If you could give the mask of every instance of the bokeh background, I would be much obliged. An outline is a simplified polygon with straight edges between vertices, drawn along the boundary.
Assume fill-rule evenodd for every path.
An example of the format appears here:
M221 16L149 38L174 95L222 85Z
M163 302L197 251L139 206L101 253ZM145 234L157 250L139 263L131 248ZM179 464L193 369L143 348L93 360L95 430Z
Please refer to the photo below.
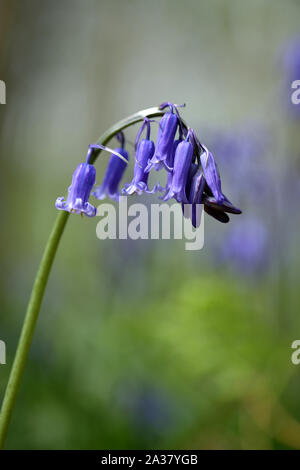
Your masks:
M0 366L0 399L5 389L32 284L47 237L57 214L53 204L57 196L65 195L75 166L85 157L87 146L114 122L134 112L167 100L188 105L181 114L215 155L222 175L224 193L245 212L225 226L206 217L204 250L186 252L182 241L101 241L96 238L96 220L71 216L62 240L48 286L7 441L7 449L253 449L300 448L300 367L291 363L292 341L300 339L299 284L300 108L291 104L291 82L300 78L300 3L295 0L206 0L54 0L0 0L0 79L7 83L7 105L0 105L1 204L1 292L0 337L7 344L7 364ZM109 157L97 160L97 179L100 183Z

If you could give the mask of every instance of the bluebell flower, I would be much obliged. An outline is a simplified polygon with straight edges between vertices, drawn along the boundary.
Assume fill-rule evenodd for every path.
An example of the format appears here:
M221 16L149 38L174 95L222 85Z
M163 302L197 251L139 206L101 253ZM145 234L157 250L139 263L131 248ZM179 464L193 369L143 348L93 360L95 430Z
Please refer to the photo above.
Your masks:
M177 110L176 105L169 103L164 103L159 107L162 109L167 106L169 106L171 111L164 114L159 124L159 128L157 136L155 152L152 159L149 162L146 168L146 171L149 171L153 168L158 171L162 168L164 164L170 156L172 149L178 125L180 122L180 117Z
M178 139L173 142L171 152L169 153L164 165L167 171L172 172L173 170L175 155L177 148L180 142L182 142L182 139Z
M68 190L68 196L66 202L63 197L57 198L55 205L58 210L64 210L71 213L82 214L92 217L96 215L97 211L95 207L88 202L92 189L95 183L96 173L95 167L91 164L89 162L93 152L99 149L107 151L115 155L127 164L127 161L124 156L113 150L105 146L98 144L90 144L87 154L86 162L79 164L74 173L72 179L72 183Z
M68 190L68 196L66 202L63 197L58 197L56 201L55 205L58 210L64 210L71 213L73 212L77 214L84 214L89 217L95 216L97 211L95 207L88 202L90 194L95 182L96 172L94 166L88 163L82 163L77 166L72 178L72 183Z
M204 151L200 156L201 165L204 173L205 179L210 189L218 204L222 203L224 200L224 196L222 192L221 185L221 181L215 161L213 156L204 145L200 144Z
M201 219L201 205L203 201L203 195L206 183L202 170L198 168L198 165L192 164L189 171L188 179L186 187L187 203L188 205L182 203L182 208L184 216L191 219L192 225L196 228L200 225Z
M169 155L167 160L166 161L164 166L166 167L167 171L167 181L166 186L165 188L161 188L168 192L171 186L172 179L173 173L174 161L176 150L178 146L178 145L181 141L182 140L178 139L173 142L172 150Z
M187 199L185 190L189 171L192 162L193 154L193 145L189 141L189 133L185 140L179 143L177 146L174 159L174 165L172 173L172 179L169 187L163 199L165 201L170 199L174 197L178 202L182 202L186 203Z
M148 187L148 181L149 173L145 173L145 169L148 163L148 160L153 156L155 148L153 140L142 139L138 144L136 152L136 160L134 168L134 175L131 183L127 183L122 190L122 194L130 195L136 193L140 195L143 192L151 192Z
M186 189L187 200L189 204L201 203L202 199L202 195L205 187L206 182L202 171L196 163L192 163L189 170L188 179Z
M150 140L150 127L151 119L145 118L141 127L137 135L135 143L136 153L136 159L135 163L133 180L129 183L125 184L124 188L122 189L122 193L128 195L136 193L140 195L143 192L154 194L158 190L162 189L159 184L154 187L152 191L148 188L148 180L149 174L146 170L148 163L154 155L155 147L154 142ZM147 128L146 139L139 141L140 138L145 128Z
M225 223L230 220L227 213L237 214L241 214L241 210L236 207L221 193L222 198L219 197L219 201L215 198L211 188L215 190L215 194L221 195L217 190L221 191L221 184L218 172L217 174L218 178L214 178L215 173L217 170L213 160L210 166L211 171L206 172L211 182L211 186L209 186L206 180L203 167L207 162L200 158L201 166L196 164L196 162L192 162L189 169L185 190L187 200L186 203L182 204L182 209L185 217L190 218L194 227L198 227L201 221L199 204L204 204L204 211L219 221ZM188 135L191 139L196 149L195 152L197 155L197 148L199 153L204 149L206 154L210 154L203 145L202 146L195 135L194 131L190 128Z
M101 186L98 186L93 193L93 196L100 200L104 199L108 195L110 198L118 201L120 194L118 188L123 175L126 168L127 164L116 155L112 154L109 161ZM121 155L128 161L129 157L128 153L121 147L113 149L114 151Z
M135 146L136 152L133 179L123 187L121 193L127 195L147 193L153 194L157 191L164 191L164 196L160 197L165 201L173 198L182 205L185 217L189 217L194 227L199 227L198 206L204 204L204 210L213 217L222 222L229 222L228 213L238 214L242 212L232 204L222 193L220 176L213 156L199 141L193 129L188 128L180 116L176 105L168 102L160 104L160 110L169 107L169 111L163 115L158 133L156 150L154 143L150 138L151 124L153 120L145 117L136 137ZM101 185L96 188L93 194L97 199L103 199L107 196L118 201L120 193L118 188L129 160L128 153L124 150L125 140L123 131L116 135L121 144L113 150L100 144L91 144L89 148L86 162L79 165L75 171L66 201L62 197L57 199L56 204L57 209L77 213L83 213L90 217L96 215L96 208L90 204L88 200L95 182L95 168L90 161L93 151L105 150L112 153ZM164 188L158 184L150 191L148 184L149 172L151 168L167 170L167 182ZM185 214L185 203L189 206L190 212ZM145 128L147 132L145 138L140 140ZM178 130L178 138L174 139Z

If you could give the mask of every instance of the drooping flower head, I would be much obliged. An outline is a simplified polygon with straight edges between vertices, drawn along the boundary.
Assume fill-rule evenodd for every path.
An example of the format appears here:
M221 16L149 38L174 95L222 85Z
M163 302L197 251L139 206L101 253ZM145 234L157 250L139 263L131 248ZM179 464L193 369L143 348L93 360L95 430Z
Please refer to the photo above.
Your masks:
M119 192L119 185L127 165L125 161L120 159L116 154L112 154L109 161L101 186L96 187L94 192L92 193L94 197L100 200L104 199L107 196L117 201L119 200L120 193ZM125 142L124 135L125 134L121 133L116 136L121 143L121 147L115 148L114 151L119 154L123 156L125 160L129 161L129 156L127 152L124 148Z
M67 211L71 213L73 212L77 214L84 214L89 217L95 216L97 211L95 207L88 202L90 194L95 182L96 172L95 167L88 163L91 153L90 149L89 149L86 162L79 164L73 174L71 186L68 189L68 196L66 202L62 196L57 198L55 205L57 209Z
M136 137L135 146L135 163L132 181L124 186L121 193L127 195L147 193L153 194L157 191L165 191L162 200L166 201L173 198L182 205L184 216L190 218L194 227L198 227L200 222L199 218L198 206L203 204L206 212L213 217L222 222L229 222L228 213L238 214L242 212L224 196L221 187L221 179L213 156L205 146L201 144L193 129L188 128L180 116L177 105L167 102L160 104L159 110L169 108L162 117L158 133L156 148L150 137L152 119L145 117ZM74 173L66 202L62 197L57 199L56 207L61 210L78 213L83 213L90 217L96 215L96 209L88 202L95 180L95 169L92 163L101 149L112 153L102 184L92 193L97 199L102 199L107 195L113 199L118 200L120 195L118 188L129 159L124 147L125 139L123 132L119 130L119 134L109 133L110 138L116 135L121 145L113 150L100 144L90 144L86 162L79 165ZM167 173L167 182L165 188L158 184L150 191L148 184L149 172L153 168ZM190 212L185 214L185 205L190 206ZM146 128L146 138L141 139L143 133ZM123 128L128 127L127 122Z
M154 153L155 147L154 142L150 140L150 123L151 121L146 117L137 136L136 143L136 156L134 170L134 175L131 183L127 183L122 190L122 194L130 195L136 193L140 195L143 192L152 193L156 191L158 187L155 187L151 192L148 187L148 181L149 173L145 171L148 162L152 157ZM146 126L147 128L147 132L146 139L139 140L143 131Z

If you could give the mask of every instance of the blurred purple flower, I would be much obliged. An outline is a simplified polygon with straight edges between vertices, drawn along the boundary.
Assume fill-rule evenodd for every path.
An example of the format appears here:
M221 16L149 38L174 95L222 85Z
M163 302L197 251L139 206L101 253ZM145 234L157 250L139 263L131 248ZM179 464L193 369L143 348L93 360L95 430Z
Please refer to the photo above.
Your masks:
M227 132L215 131L208 139L213 150L214 154L218 156L218 162L226 180L230 180L230 192L233 198L242 201L250 201L254 204L259 205L263 197L265 203L269 198L271 203L272 198L271 196L274 189L274 168L268 163L266 149L272 149L270 141L267 134L261 128L261 126L248 126L247 132L237 129L231 132Z
M142 384L128 384L127 387L120 389L118 399L123 410L127 412L133 424L137 430L143 430L147 438L157 434L164 434L171 426L173 421L174 411L171 406L168 397L161 391L152 385Z
M223 261L233 263L240 271L247 273L257 270L264 266L268 258L268 252L269 234L265 223L258 218L254 217L244 219L237 225L232 227L224 242L221 252L221 257Z
M291 80L295 80L300 79L300 33L290 39L287 43L285 47L283 60L285 68L286 74Z

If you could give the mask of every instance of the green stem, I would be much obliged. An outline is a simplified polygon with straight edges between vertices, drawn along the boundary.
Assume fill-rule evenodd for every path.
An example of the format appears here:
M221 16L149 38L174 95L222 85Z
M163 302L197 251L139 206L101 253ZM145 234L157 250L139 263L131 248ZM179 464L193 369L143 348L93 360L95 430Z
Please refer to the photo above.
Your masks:
M2 405L0 417L0 449L3 449L8 429L22 377L24 371L36 324L47 283L56 252L67 221L70 213L62 211L58 215L55 223L48 240L34 283L23 324L19 341ZM99 138L98 144L106 145L113 136L122 130L141 121L146 117L150 118L160 116L165 113L158 108L150 108L139 112L121 121L114 125ZM99 150L92 155L91 164L95 161L100 152Z
M58 244L69 216L69 212L61 212L58 215L54 226L47 243L35 280L30 298L22 329L20 339L11 371L1 410L0 425L0 449L3 448L5 438L11 417L17 394L29 351L33 335L41 304L49 275L54 259Z
M98 140L96 143L98 144L105 145L119 132L127 128L128 127L144 120L145 117L152 118L161 116L165 113L156 107L152 107L154 108L149 108L138 112L120 121L107 130ZM90 163L94 163L101 151L94 151L90 159Z

